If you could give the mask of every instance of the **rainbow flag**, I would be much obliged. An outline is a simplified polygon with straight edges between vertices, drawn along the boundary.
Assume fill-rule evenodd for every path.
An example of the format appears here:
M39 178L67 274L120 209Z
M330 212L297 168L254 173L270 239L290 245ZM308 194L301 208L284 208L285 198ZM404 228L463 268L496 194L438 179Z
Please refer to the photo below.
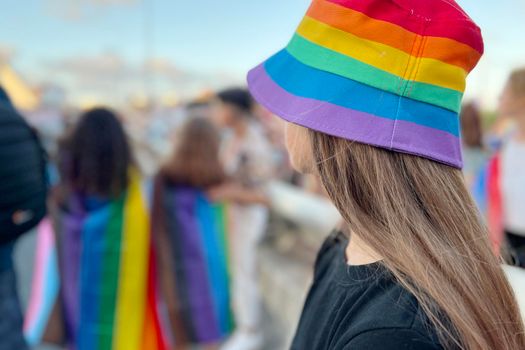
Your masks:
M62 307L66 341L69 348L80 350L91 350L104 349L121 350L165 349L169 346L163 334L158 309L155 252L151 243L149 214L138 176L133 176L128 190L118 200L98 205L95 210L85 211L78 200L72 200L69 213L62 215L59 225L57 238L58 244L58 255L61 283L60 302ZM27 334L32 334L33 330L28 328Z
M159 219L157 227L154 231L155 239L162 243L168 261L164 262L166 274L164 280L167 284L164 289L166 300L172 300L170 307L172 332L177 345L215 343L225 338L233 330L233 321L230 297L230 280L228 235L227 206L221 203L212 203L201 190L189 187L175 186L164 186L156 194L160 209L155 216Z
M473 185L471 191L479 209L486 218L489 229L491 242L495 253L499 255L504 239L503 210L503 201L501 189L501 154L496 154L489 162L485 168L481 171Z

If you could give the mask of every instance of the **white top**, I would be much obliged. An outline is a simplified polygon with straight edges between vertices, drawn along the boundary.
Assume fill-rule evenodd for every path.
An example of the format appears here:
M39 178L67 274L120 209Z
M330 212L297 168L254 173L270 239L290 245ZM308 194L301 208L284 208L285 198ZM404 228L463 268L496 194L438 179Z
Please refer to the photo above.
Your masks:
M268 182L274 175L275 171L273 153L273 149L260 125L255 120L249 123L245 135L241 138L231 135L225 143L222 154L222 158L227 174L239 182L247 186L265 189ZM248 235L253 237L261 237L265 230L268 214L268 209L262 205L254 204L252 205L237 205L233 206L232 214L235 219L231 221L234 223L233 231L239 231L239 234Z
M274 176L275 169L273 153L273 149L260 125L256 122L250 122L243 138L238 138L232 134L224 146L222 156L227 173L246 185L263 185Z
M503 199L504 217L504 222L505 228L513 233L525 236L525 143L521 143L511 139L504 147L502 151L501 166L501 186Z

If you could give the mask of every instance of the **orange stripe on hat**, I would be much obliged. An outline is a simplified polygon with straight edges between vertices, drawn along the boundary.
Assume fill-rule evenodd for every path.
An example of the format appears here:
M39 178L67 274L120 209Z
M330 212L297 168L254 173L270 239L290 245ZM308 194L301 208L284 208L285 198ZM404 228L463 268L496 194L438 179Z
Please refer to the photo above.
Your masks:
M412 32L392 23L380 20L374 19L358 11L329 2L321 0L314 0L307 13L308 16L328 25L368 40L372 40L401 50L409 54L412 54L413 43L422 36ZM482 55L471 47L455 40L443 37L425 37L426 41L426 48L420 53L420 57L432 58L447 63L460 67L469 72L474 68Z

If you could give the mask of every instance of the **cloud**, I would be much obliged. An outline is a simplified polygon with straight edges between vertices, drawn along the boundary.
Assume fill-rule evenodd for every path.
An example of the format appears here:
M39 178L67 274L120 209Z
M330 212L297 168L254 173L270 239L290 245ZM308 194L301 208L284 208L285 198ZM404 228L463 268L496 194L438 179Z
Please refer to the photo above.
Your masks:
M49 13L52 15L68 21L78 21L97 14L97 12L110 5L115 6L121 5L126 6L135 5L145 0L46 0L46 7Z
M108 52L90 56L74 56L56 61L48 62L44 65L54 74L70 77L80 83L92 84L97 82L100 83L119 81L123 83L131 83L135 81L142 80L147 77L157 79L164 80L175 84L189 80L199 79L198 74L193 74L177 67L171 61L164 59L153 59L141 64L134 64L126 60L118 54Z
M213 89L237 82L235 78L228 74L219 72L210 74L191 71L178 66L168 59L164 58L156 58L140 63L133 63L118 54L109 52L86 56L73 56L58 60L45 62L41 66L45 72L45 76L57 83L65 87L69 95L78 96L94 96L99 100L112 102L119 101L126 101L129 96L143 93L146 89L148 93L160 98L168 94L180 96L181 99L190 98L205 89Z
M131 74L130 69L125 61L118 55L110 53L106 53L94 56L75 56L66 58L59 60L45 63L45 67L50 70L52 74L56 74L60 76L68 76L79 81L84 81L88 82L95 81L101 81L125 78Z

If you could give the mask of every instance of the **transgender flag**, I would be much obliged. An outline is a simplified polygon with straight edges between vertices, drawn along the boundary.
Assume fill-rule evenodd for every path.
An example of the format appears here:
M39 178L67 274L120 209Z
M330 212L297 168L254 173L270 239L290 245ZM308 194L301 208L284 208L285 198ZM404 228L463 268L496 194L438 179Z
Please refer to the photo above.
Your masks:
M59 280L57 254L54 235L51 223L49 219L44 219L38 228L37 248L31 294L24 324L24 331L26 339L29 345L34 346L38 344L43 336L45 330L59 291L60 284Z

